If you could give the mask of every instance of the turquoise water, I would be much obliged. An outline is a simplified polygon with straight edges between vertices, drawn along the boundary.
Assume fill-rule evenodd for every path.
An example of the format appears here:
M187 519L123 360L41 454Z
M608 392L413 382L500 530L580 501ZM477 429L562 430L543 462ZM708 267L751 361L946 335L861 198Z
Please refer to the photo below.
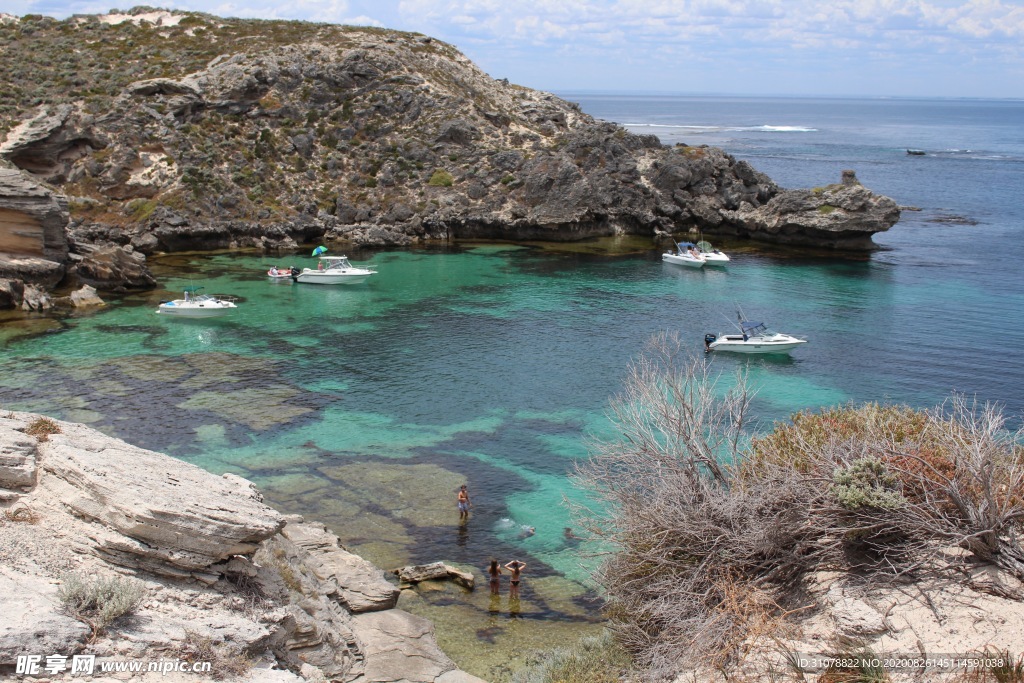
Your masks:
M180 457L215 472L236 472L257 482L277 507L328 523L350 548L386 568L411 562L445 560L480 570L491 557L528 562L521 605L449 588L423 592L405 606L437 621L439 641L466 669L498 680L528 652L597 627L599 617L586 581L589 557L562 533L572 522L563 501L580 498L566 478L575 460L586 456L588 435L609 433L605 411L629 364L653 334L676 331L701 356L703 333L729 331L736 306L775 329L810 340L789 357L710 356L706 361L726 378L744 368L758 391L753 414L760 430L800 409L871 400L934 406L954 389L1004 404L1012 416L1024 410L1024 372L1013 343L983 344L1018 328L1024 316L1024 280L1019 276L1021 212L1015 201L1024 143L993 122L997 160L944 152L910 160L891 138L893 126L879 125L875 141L800 101L778 127L811 121L787 137L761 131L712 132L785 185L796 186L814 165L833 164L818 184L838 180L838 169L852 165L870 188L923 208L877 239L886 250L854 260L714 239L734 258L728 269L689 270L660 262L660 251L643 238L555 248L472 244L349 253L355 262L375 264L380 272L363 285L333 287L270 282L262 275L270 265L310 265L308 253L279 256L245 253L173 256L150 260L164 290L110 299L107 308L63 318L10 319L0 324L0 405L83 422L133 443ZM242 297L234 317L211 321L169 320L155 314L156 305L190 285ZM458 525L454 491L466 481L475 504L469 524ZM733 102L716 110L724 126L738 113ZM974 224L937 221L948 213L968 217ZM971 136L982 128L951 117ZM927 178L916 185L907 180L911 170ZM958 146L950 123L946 145Z

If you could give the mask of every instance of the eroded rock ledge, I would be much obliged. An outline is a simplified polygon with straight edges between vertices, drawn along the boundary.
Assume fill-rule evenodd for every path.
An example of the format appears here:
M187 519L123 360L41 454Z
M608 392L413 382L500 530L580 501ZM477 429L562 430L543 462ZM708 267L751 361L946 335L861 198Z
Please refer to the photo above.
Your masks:
M337 538L322 525L283 515L266 505L253 484L232 474L217 476L173 458L126 444L82 425L43 419L30 413L4 412L0 417L0 609L0 678L12 673L19 654L95 654L100 660L128 658L155 661L183 652L196 638L210 641L214 650L247 659L251 667L243 680L285 683L336 681L340 682L483 683L460 669L437 647L431 622L395 608L399 590L380 569L345 550ZM116 622L109 634L90 642L88 626L62 613L56 590L68 572L97 576L126 575L144 583L145 599L134 615ZM60 673L50 680L78 680ZM127 680L148 680L144 674Z

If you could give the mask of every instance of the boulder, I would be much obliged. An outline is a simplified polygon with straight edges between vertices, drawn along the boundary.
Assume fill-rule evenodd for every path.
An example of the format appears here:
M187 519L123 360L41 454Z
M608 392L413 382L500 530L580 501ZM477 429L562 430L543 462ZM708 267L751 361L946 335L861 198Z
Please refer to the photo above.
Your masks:
M325 585L325 592L335 597L350 611L354 613L391 609L397 604L399 589L387 581L383 571L367 561L345 550L336 536L328 531L324 525L312 523L286 525L281 534L310 555L305 562Z
M156 286L156 280L146 265L145 255L117 246L108 246L88 250L76 267L75 272L79 279L91 287L107 290L140 289L150 289Z
M392 570L403 583L413 584L428 580L451 580L469 589L474 589L475 579L472 573L464 571L441 562L428 563L430 564L408 566Z
M98 296L95 288L88 285L83 285L80 289L73 292L70 296L71 303L75 307L81 307L100 306L104 305L104 301Z
M24 311L43 311L52 308L52 302L50 296L45 290L34 284L27 284L24 289L21 306Z

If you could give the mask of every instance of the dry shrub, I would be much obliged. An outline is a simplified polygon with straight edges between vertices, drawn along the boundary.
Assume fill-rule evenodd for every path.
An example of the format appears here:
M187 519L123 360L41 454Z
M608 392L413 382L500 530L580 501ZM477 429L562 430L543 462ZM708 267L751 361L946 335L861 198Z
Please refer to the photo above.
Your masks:
M41 417L35 420L26 427L24 433L30 436L35 436L38 441L43 442L48 441L49 435L61 433L61 430L58 424L49 418Z
M74 573L64 575L58 593L64 613L85 623L90 627L92 640L102 633L115 621L135 611L145 595L145 589L141 583L134 580L116 577L90 579Z
M1000 650L993 648L987 648L983 650L970 653L969 657L979 660L980 666L964 670L955 680L961 683L1024 683L1024 653L1015 653L1009 650Z
M181 660L194 664L204 662L210 663L210 676L215 680L240 677L246 674L252 669L253 661L240 650L225 643L216 643L210 638L186 629L184 640L176 644L172 654Z
M956 397L932 412L872 404L799 414L767 435L747 441L742 428L751 396L741 376L730 390L720 390L702 358L684 358L676 336L656 337L629 371L623 391L610 404L617 437L592 443L590 459L576 468L575 482L589 492L593 505L574 508L578 523L609 549L595 577L605 593L607 614L618 638L640 665L655 673L678 670L678 666L728 665L743 656L745 646L782 621L781 599L806 573L825 569L863 572L868 580L879 574L901 574L940 558L941 550L955 545L1024 579L1024 504L1024 458L1019 445L1022 433L1008 434L998 409L978 406Z
M8 522L19 523L36 524L39 520L37 513L25 503L21 503L16 506L3 510L3 516Z
M817 415L800 413L789 426L777 426L773 433L752 441L750 460L743 466L743 477L757 481L773 468L785 468L787 462L809 477L832 481L831 492L838 493L834 475L860 460L872 460L895 479L888 505L866 504L848 511L816 509L814 525L824 533L840 532L876 554L875 560L898 570L904 557L931 557L940 547L959 547L1024 579L1024 450L1020 445L1023 432L1007 432L1001 412L994 406L971 403L956 394L941 407L921 412L906 407L870 405L827 410Z

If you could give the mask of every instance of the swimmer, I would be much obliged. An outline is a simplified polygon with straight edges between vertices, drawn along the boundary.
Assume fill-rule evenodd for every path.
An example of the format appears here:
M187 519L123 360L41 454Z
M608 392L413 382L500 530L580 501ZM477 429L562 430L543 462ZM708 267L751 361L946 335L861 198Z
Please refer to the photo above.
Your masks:
M491 559L488 570L490 591L492 595L499 595L500 584L501 568L496 559Z
M463 484L460 488L457 495L457 507L459 511L460 520L468 519L468 514L469 510L472 505L468 494L467 485Z
M510 589L510 597L514 599L519 598L519 590L521 577L521 573L527 565L517 560L513 560L504 566L511 572Z

